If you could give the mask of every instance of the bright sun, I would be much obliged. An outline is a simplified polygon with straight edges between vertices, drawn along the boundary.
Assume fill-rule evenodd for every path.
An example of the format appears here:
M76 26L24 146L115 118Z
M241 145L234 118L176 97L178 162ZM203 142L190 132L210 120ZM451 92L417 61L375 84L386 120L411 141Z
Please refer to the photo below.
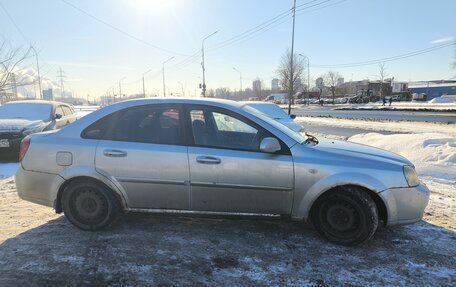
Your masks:
M169 0L128 0L127 3L129 3L140 11L144 13L160 13L169 9L173 6L173 1Z

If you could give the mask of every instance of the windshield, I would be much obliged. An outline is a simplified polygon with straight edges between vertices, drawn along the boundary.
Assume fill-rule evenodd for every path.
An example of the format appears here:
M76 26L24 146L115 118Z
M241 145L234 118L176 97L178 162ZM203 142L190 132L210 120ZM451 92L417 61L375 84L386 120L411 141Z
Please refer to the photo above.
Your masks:
M273 104L257 103L252 103L247 105L263 113L272 118L277 119L289 118L288 114L283 111L279 106Z
M242 109L251 114L270 124L294 140L301 144L306 140L301 134L292 130L286 126L279 122L265 115L264 113L260 112L256 109L248 105L247 105L242 108Z
M36 120L45 120L50 118L52 109L52 105L43 103L10 103L12 104L7 104L0 106L0 119L15 119Z

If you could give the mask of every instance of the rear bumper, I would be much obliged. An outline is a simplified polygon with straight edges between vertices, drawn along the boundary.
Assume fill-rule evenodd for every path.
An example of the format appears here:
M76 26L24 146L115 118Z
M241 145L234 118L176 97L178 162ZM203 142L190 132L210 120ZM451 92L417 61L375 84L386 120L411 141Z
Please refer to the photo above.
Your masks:
M387 226L408 224L416 222L422 219L424 211L429 201L430 191L423 183L415 187L403 188L391 188L379 193L379 195L385 203L388 215Z
M54 202L56 199L59 186L64 182L64 179L58 175L54 174L44 173L39 172L27 171L20 167L18 171L15 176L15 180L18 194L20 198L35 203L51 207L54 207Z

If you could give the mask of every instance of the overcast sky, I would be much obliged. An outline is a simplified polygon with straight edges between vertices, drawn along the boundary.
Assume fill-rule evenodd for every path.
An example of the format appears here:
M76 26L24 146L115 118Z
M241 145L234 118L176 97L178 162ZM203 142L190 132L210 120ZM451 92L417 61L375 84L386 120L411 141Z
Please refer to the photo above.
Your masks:
M219 33L206 40L206 81L209 88L226 87L239 90L239 75L233 67L242 72L244 88L250 87L253 80L258 77L269 87L282 55L291 45L291 16L286 13L292 6L292 0L103 0L97 1L89 0L0 0L2 5L14 20L16 26L9 20L4 10L0 9L0 32L2 37L16 46L27 46L30 42L35 43L44 76L56 81L59 67L63 69L67 77L66 85L71 88L80 96L90 95L96 97L113 88L118 92L118 81L123 78L123 93L142 93L142 73L152 70L145 75L147 93L163 93L161 69L163 61L175 56L165 67L167 89L177 95L183 86L187 95L199 94L198 84L201 80L201 39L219 29ZM297 0L298 11L296 21L295 51L309 57L311 78L314 79L331 69L343 75L346 80L374 79L378 71L378 64L354 67L338 67L333 65L368 61L401 55L454 42L456 38L456 0L385 0L381 1L365 0ZM388 74L398 80L424 80L449 79L456 74L450 65L455 53L455 45L411 57L386 63ZM225 42L277 16L271 26L259 31L254 30L240 41ZM335 67L315 67L320 65L327 65ZM34 65L30 62L23 65Z

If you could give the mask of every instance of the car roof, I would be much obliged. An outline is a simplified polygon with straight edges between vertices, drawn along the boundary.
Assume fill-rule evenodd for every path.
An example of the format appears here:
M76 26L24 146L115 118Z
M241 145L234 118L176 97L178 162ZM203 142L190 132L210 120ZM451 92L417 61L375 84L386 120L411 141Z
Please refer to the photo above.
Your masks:
M49 104L55 106L59 105L63 105L72 106L66 103L54 101L38 100L19 100L17 101L11 101L7 103L5 103L5 105L10 104Z
M143 98L127 100L115 103L110 106L129 106L136 105L159 104L192 104L211 105L224 106L228 106L236 108L240 108L243 106L241 103L234 101L225 99L213 98L195 98L173 97L156 97L152 98Z

